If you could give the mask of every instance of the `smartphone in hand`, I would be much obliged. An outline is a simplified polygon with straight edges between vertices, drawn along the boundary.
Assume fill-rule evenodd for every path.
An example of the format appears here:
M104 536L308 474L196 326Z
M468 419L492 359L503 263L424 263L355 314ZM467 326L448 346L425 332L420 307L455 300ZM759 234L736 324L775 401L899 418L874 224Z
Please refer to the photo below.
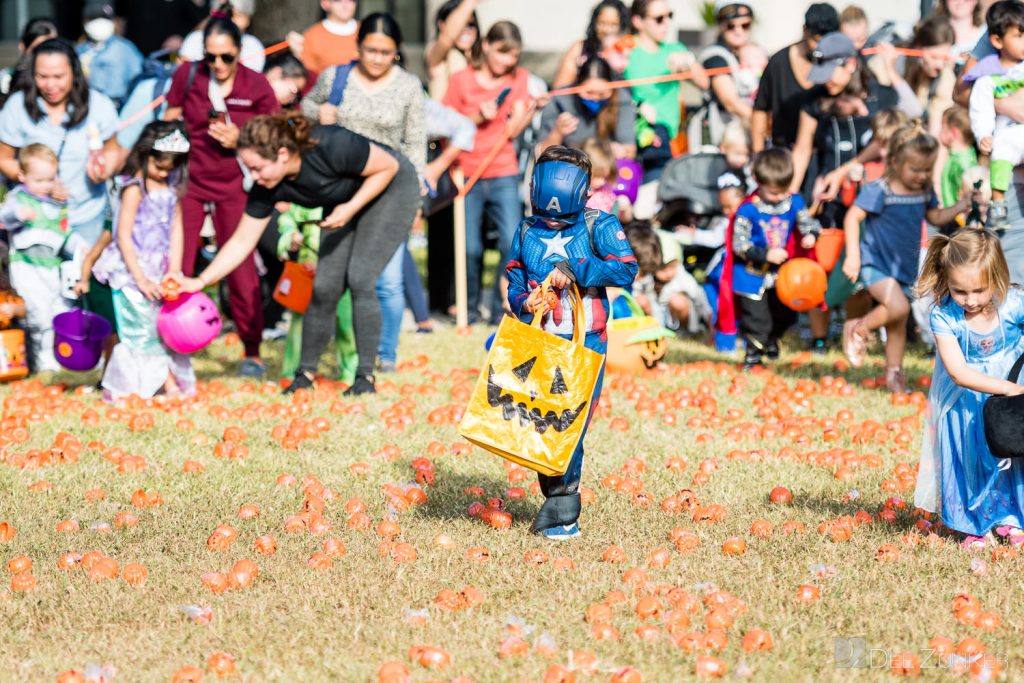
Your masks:
M208 118L211 125L214 123L226 123L226 112L216 110L211 108L208 112Z

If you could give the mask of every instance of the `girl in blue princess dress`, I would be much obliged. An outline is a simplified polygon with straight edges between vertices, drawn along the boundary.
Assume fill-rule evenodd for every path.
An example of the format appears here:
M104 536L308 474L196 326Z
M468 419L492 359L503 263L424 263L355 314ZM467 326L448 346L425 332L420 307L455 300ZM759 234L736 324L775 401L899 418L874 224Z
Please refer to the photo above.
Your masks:
M997 236L989 230L963 229L950 237L936 236L931 241L918 285L919 295L931 295L937 303L930 316L938 354L932 380L915 497L916 506L932 512L940 512L944 525L966 535L962 545L967 548L981 547L993 541L992 530L1018 545L1024 541L1024 462L997 458L991 453L985 440L982 409L987 396L1024 394L1024 387L1004 379L1024 348L1024 292L1010 285L1008 268Z

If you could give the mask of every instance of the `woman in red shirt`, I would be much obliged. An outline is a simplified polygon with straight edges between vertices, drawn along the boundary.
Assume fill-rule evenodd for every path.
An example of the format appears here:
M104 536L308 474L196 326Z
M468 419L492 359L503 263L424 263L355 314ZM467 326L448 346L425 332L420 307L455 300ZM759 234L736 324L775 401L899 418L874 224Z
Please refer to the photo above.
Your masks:
M204 61L184 64L176 70L167 99L166 121L183 118L190 136L189 183L182 204L184 232L183 271L191 276L200 244L200 231L207 214L212 218L218 246L222 246L232 235L245 209L246 193L243 172L235 153L241 125L256 115L276 112L279 107L273 90L263 75L238 63L242 38L238 27L228 19L212 18L204 30ZM262 376L266 370L260 358L260 344L263 325L259 281L254 258L250 257L227 278L233 320L246 350L240 371L241 376Z
M495 24L483 40L481 62L453 75L443 101L445 105L472 119L477 126L474 148L460 155L458 162L466 176L470 177L478 170L493 147L501 143L500 151L468 194L465 203L468 294L470 321L478 319L481 300L480 264L483 251L483 219L485 210L499 230L499 281L515 230L523 216L523 206L518 193L518 162L511 140L521 134L529 123L537 105L527 91L528 72L518 66L522 45L521 34L514 23L503 21ZM495 324L500 318L502 296L496 286L496 297L492 306L491 321ZM501 141L507 130L511 134Z

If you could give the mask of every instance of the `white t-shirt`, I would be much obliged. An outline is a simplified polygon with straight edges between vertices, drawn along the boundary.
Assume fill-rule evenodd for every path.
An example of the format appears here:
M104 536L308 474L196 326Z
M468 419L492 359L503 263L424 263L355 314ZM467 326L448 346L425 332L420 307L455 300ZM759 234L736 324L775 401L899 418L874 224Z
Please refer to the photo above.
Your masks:
M258 72L262 72L265 62L264 46L260 40L249 34L242 35L241 59L246 67ZM197 61L202 59L204 55L203 32L194 30L185 37L179 52L181 59L189 61Z

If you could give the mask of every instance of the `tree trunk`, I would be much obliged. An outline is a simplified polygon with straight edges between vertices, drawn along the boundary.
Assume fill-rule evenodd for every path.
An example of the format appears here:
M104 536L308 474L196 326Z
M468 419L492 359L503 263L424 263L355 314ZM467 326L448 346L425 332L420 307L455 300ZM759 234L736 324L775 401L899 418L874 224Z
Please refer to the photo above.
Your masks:
M257 0L255 13L250 31L266 44L283 39L289 31L302 32L320 19L321 14L319 4L313 0Z

